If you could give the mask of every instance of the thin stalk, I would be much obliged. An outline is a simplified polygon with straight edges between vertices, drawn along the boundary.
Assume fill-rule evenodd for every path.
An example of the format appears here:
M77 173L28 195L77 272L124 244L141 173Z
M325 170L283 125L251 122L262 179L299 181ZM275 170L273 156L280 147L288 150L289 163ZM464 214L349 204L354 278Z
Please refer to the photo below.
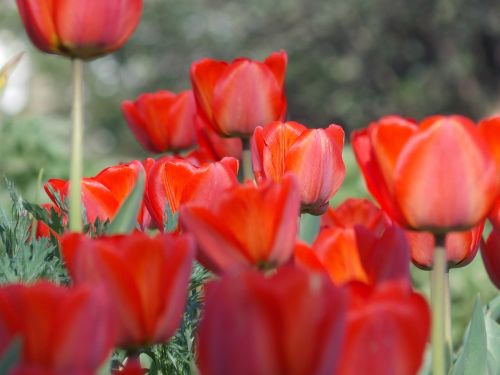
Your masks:
M38 205L40 204L40 195L39 193L41 188L44 171L44 168L40 168L37 179L34 201L35 204ZM33 242L36 238L37 226L37 221L35 217L32 218L31 235L31 239Z
M250 142L249 138L246 138L242 139L243 144L242 163L243 175L243 179L244 181L253 180L254 176L252 166L252 162L250 146Z
M83 61L76 59L72 59L73 83L73 122L71 142L70 186L69 203L69 227L72 232L82 232L81 196L82 162L83 124Z
M444 375L448 373L451 356L451 341L447 337L447 331L451 332L451 323L447 312L450 302L446 300L449 299L448 284L448 278L447 259L445 245L445 235L436 235L436 246L434 251L433 268L431 272L431 292L432 314L432 331L431 335L432 349L432 375Z

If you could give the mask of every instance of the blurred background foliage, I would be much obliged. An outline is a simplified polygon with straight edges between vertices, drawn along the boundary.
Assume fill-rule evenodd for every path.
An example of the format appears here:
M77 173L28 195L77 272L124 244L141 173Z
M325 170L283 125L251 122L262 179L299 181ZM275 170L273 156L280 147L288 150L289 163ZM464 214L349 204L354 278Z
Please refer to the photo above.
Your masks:
M386 114L395 113L419 119L435 113L460 113L476 119L500 112L500 2L496 0L428 0L414 1L392 0L231 0L145 0L142 22L128 44L117 53L90 63L86 68L86 98L85 175L94 175L103 168L117 162L146 156L129 131L121 114L120 103L144 92L166 89L180 91L190 87L189 68L192 61L205 57L230 60L240 55L262 60L275 50L285 49L289 57L286 82L289 118L313 127L323 127L333 122L343 125L347 133ZM23 31L14 0L0 0L0 66L21 49L27 52L0 101L0 176L7 176L29 200L35 196L35 180L40 168L45 168L45 177L67 177L69 122L71 96L69 60L42 54L32 47ZM496 294L478 259L469 267L452 271L452 290L454 300L455 340L461 335L472 308L474 292L481 291L484 301ZM348 175L335 203L346 196L367 196L352 155L346 147ZM415 277L422 290L426 290L427 272L415 270ZM0 190L0 206L7 207L6 193L3 186Z

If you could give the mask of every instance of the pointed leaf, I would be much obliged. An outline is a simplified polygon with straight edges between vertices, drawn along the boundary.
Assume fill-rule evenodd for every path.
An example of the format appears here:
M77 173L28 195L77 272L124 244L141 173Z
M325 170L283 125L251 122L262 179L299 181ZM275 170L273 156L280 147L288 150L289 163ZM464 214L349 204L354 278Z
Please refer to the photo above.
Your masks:
M19 360L21 352L21 340L18 338L14 338L3 355L0 359L0 374L8 374L12 368Z
M465 336L462 350L451 372L452 375L484 375L488 374L488 369L487 360L488 356L487 349L487 339L484 316L479 297L477 297L473 312L472 318Z
M129 233L136 227L137 217L143 198L145 183L145 177L143 172L141 172L138 177L137 181L133 190L129 194L127 198L120 208L118 213L109 226L107 232L109 234L124 234Z

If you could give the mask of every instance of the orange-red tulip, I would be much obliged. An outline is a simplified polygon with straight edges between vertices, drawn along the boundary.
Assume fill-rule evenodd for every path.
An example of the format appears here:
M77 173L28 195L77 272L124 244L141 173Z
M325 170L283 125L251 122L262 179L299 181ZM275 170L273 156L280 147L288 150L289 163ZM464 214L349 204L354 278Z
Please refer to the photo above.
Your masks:
M198 166L185 159L170 157L166 157L157 161L149 173L145 202L153 220L158 228L162 229L166 220L166 212L167 204L172 213L178 212L181 203L194 202L207 205L216 196L229 187L237 184L238 160L231 158L224 158L220 162L206 163Z
M479 249L482 234L484 226L484 221L478 225L467 231L459 232L451 232L446 235L445 246L447 258L448 268L458 268L468 265L475 257ZM431 233L406 231L406 234L409 241L412 255L412 261L418 268L430 270L432 267L432 259L435 246L435 238Z
M500 177L500 115L487 118L483 120L479 123L479 128L485 139L487 143L489 148L493 155L495 159L497 167L497 173ZM489 216L490 221L495 227L500 228L500 197L498 197L494 206Z
M82 179L82 203L85 209L86 219L88 223L94 223L97 218L103 221L112 220L118 212L121 206L128 196L134 187L140 174L145 172L145 168L140 161L132 161L132 162L106 168L94 177ZM44 187L48 195L55 204L60 203L52 193L51 189L58 194L64 205L69 193L69 181L60 179L50 179ZM144 227L148 218L142 206L138 216L139 224ZM145 161L145 165L153 161L149 161Z
M189 204L181 208L180 220L184 228L193 234L196 239L199 248L198 257L199 262L215 273L223 273L231 270L254 267L265 268L277 267L289 261L292 255L296 237L300 200L295 176L289 175L283 179L282 183L275 183L271 181L258 187L251 182L244 185L235 186L224 191L217 196L212 197L210 206L205 205Z
M225 276L220 280L209 284L206 290L206 301L205 310L199 329L198 354L198 365L202 375L236 374L243 375L273 375L277 374L298 375L328 375L333 374L339 359L340 345L344 330L346 305L345 294L331 283L326 277L297 269L285 267L269 278L252 271L234 275Z
M387 227L393 225L384 212L370 201L365 199L348 199L334 209L331 207L321 219L321 225L323 228L350 229L360 225L366 227L373 234L379 238ZM463 267L471 262L474 258L478 250L482 232L484 225L482 221L479 225L467 231L461 232L451 232L446 235L445 245L449 268ZM424 269L432 269L432 258L435 246L435 241L434 237L431 233L425 232L406 231L406 236L409 243L413 263L418 267ZM359 243L355 244L359 248Z
M197 135L198 146L201 152L205 154L205 161L218 161L225 157L232 157L240 161L242 157L242 140L236 137L232 138L222 137L205 121L201 115L198 115L196 119Z
M287 56L285 51L275 52L262 62L257 61L246 58L239 58L230 63L206 58L193 63L191 67L191 79L195 96L199 107L206 120L223 136L234 136L250 138L257 126L263 126L273 121L283 119L286 108L284 89L285 72L287 63Z
M33 44L43 52L87 60L93 59L112 52L122 47L134 31L140 20L143 4L142 0L87 0L83 1L77 0L17 0L17 5L26 30Z
M30 286L17 284L0 287L0 357L15 335L21 339L22 347L19 363L10 371L11 375L46 374L58 375L75 374L94 374L109 355L113 346L114 338L108 298L103 289L97 286L85 286L69 289L46 282L39 282Z
M122 103L122 110L129 127L141 145L148 150L155 153L160 153L168 151L178 151L191 148L196 144L196 129L195 125L196 111L196 104L192 91L186 91L176 94L169 91L157 91L159 92L142 94L134 101L127 100Z
M499 181L494 160L485 140L475 125L468 119L458 116L435 116L425 119L419 126L408 120L395 116L387 116L363 130L353 132L352 145L369 190L388 214L397 222L406 228L440 233L470 229L481 222L490 210L498 192Z
M430 313L425 299L421 296L410 291L404 283L386 283L376 288L359 284L350 286L351 296L347 316L347 327L340 356L340 365L335 373L331 373L337 375L358 375L362 374L381 375L416 375L422 364L424 351L428 340L430 328Z
M88 282L103 283L113 301L114 320L117 334L117 345L124 348L137 347L167 341L174 333L180 324L186 302L188 286L194 253L194 244L190 236L184 235L180 236L169 234L161 235L151 238L139 231L131 234L92 239L80 234L69 234L62 237L61 242L62 252L71 277L76 285Z
M257 126L252 141L253 168L256 179L259 183L269 179L276 181L280 181L285 173L290 172L297 176L301 195L302 212L306 212L316 215L321 215L327 210L329 201L342 184L345 176L345 168L342 158L342 152L344 140L344 132L339 125L331 125L325 129L308 129L304 126L296 122L282 122L276 121L263 128Z

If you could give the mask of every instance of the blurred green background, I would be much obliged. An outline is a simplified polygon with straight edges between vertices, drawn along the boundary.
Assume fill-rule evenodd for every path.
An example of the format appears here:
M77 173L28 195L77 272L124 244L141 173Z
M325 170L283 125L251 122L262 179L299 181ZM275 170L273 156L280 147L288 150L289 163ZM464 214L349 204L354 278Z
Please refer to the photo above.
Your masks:
M437 113L460 113L476 119L500 112L500 2L496 0L431 0L413 1L391 0L237 0L145 0L142 22L128 44L117 53L90 63L86 68L86 100L85 175L93 175L110 164L146 156L128 130L120 112L120 103L143 92L164 89L175 91L190 88L188 72L191 62L204 56L230 60L240 55L262 60L274 50L285 49L289 56L286 83L289 118L313 127L323 127L333 122L343 125L347 133L385 114L396 113L418 119ZM41 167L45 168L45 177L67 177L69 122L71 96L69 60L42 54L31 46L23 30L14 1L0 0L0 66L21 49L26 51L23 61L14 74L0 102L0 175L12 179L27 199L34 199L35 179ZM460 321L455 335L460 335L472 308L474 294L480 290L485 300L497 294L484 273L479 259L472 266L452 272L456 319ZM367 195L351 154L347 149L348 177L336 201L346 195ZM424 291L427 277L424 271L414 271ZM6 193L3 186L0 190L0 206L6 206Z

